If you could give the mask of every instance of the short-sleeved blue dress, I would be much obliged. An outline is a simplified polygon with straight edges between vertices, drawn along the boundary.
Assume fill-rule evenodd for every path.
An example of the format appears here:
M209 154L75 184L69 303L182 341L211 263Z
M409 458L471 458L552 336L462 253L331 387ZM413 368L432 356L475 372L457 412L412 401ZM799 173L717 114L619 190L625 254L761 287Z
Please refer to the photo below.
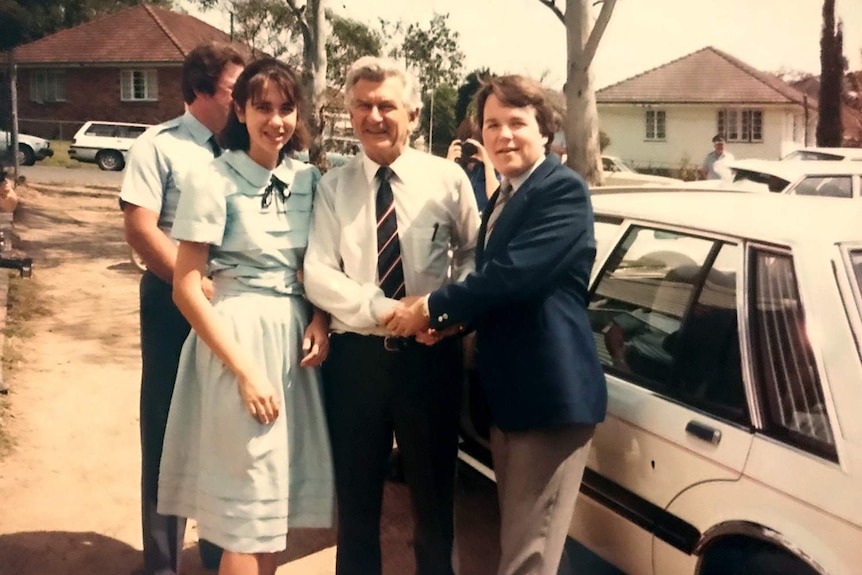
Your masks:
M196 518L200 537L233 551L247 553L275 552L284 549L288 527L331 527L334 513L333 472L318 369L299 367L303 334L312 314L297 276L306 250L314 189L320 174L316 169L288 158L271 173L240 151L228 151L211 164L210 168L192 176L183 188L172 232L176 239L210 244L209 269L216 290L212 305L244 349L253 356L275 386L281 407L279 418L266 426L250 416L240 398L236 377L192 331L183 348L165 436L158 491L158 513ZM270 184L273 176L287 184L284 194Z

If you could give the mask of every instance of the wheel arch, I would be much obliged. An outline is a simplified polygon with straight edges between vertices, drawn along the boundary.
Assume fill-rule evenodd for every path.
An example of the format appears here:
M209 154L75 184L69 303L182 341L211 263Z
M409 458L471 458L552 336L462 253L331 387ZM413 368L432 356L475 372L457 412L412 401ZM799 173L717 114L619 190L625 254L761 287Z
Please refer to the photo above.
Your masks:
M693 550L693 554L698 557L696 573L702 575L705 561L711 551L723 546L741 542L772 546L792 556L819 575L829 575L825 568L799 546L794 544L780 533L766 526L747 521L729 521L714 526L705 531Z

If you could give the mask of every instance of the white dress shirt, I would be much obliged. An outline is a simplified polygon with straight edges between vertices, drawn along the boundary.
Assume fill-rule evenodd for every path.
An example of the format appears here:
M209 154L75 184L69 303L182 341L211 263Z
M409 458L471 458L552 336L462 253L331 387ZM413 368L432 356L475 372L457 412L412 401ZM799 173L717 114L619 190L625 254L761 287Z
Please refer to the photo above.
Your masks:
M378 325L380 318L397 302L384 296L377 284L377 242L375 200L379 182L376 176L379 165L362 154L346 165L329 171L318 183L308 249L305 257L304 279L308 300L331 315L331 328L337 332L353 332L362 334L389 335L387 328ZM453 281L462 280L474 267L474 256L479 220L475 198L468 178L457 163L408 148L389 167L394 171L390 181L394 198L407 296L423 295Z

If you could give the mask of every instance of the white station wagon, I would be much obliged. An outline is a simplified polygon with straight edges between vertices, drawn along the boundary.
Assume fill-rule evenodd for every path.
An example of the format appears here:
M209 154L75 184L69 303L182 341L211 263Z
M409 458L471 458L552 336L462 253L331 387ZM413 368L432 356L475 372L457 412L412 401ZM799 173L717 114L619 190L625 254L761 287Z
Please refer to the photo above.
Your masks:
M589 313L609 389L608 419L597 427L570 535L628 575L857 575L862 572L862 267L862 203L831 198L723 192L663 193L656 190L645 193L604 194L593 197L599 253L592 280ZM462 420L462 458L492 477L484 449L487 418L472 379Z

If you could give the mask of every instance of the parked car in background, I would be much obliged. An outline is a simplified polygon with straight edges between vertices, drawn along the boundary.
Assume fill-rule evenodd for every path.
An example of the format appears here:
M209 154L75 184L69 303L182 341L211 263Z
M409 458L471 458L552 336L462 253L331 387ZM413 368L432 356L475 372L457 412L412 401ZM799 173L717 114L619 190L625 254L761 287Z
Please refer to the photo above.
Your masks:
M34 136L18 133L18 161L19 165L30 166L34 165L37 160L41 160L53 156L54 151L50 146L50 141ZM11 133L6 131L0 130L0 156L6 155L11 143Z
M609 155L602 155L602 162L604 173L604 185L609 186L663 185L678 185L682 183L682 180L668 177L639 173L629 166L618 157Z
M723 192L666 193L654 188L647 193L605 193L593 197L599 255L592 276L588 313L609 389L608 417L597 428L569 535L629 575L857 575L862 559L862 370L862 204L830 198ZM493 478L487 451L487 412L473 376L465 392L461 457Z
M858 161L862 161L862 148L828 147L806 147L792 152L783 157L781 161L793 161L797 160L810 161L841 161L845 160Z
M76 132L69 149L69 156L73 159L83 162L96 163L100 169L110 171L121 171L125 166L125 161L128 151L135 139L152 126L144 124L98 121L88 121Z
M860 198L862 194L862 162L844 161L763 160L748 159L735 161L729 165L733 175L733 187L757 191L764 191L795 195L824 196L846 198Z

